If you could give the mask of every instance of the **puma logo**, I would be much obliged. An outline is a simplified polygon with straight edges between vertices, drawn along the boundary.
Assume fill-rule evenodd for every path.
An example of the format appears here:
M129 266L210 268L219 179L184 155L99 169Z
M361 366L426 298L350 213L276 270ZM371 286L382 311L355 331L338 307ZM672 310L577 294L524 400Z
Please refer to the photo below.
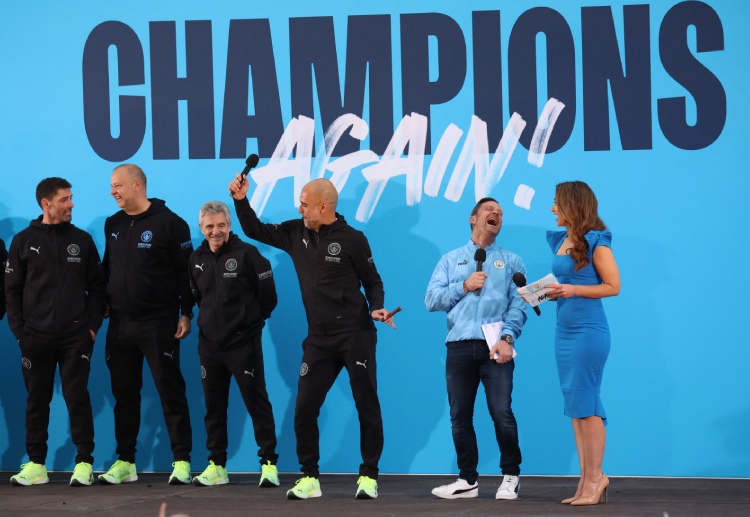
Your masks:
M248 371L246 370L245 369L244 374L249 375L253 377L254 377L254 368L252 371Z
M306 248L307 248L309 241L303 238L302 241L304 243Z
M366 369L367 368L366 364L367 360L366 360L363 362L356 361L355 364L363 367Z
M166 356L171 357L169 358L174 359L173 357L174 351L170 352L164 352L163 355Z
M40 252L41 246L40 246L36 248L30 246L30 250L32 250L36 252L38 253L36 254L40 254Z
M114 233L115 232L111 233L111 236L115 238L116 241L118 237L120 232Z
M199 265L197 265L196 263L195 268L199 269L203 272L204 271L203 268L204 263L203 263Z
M90 362L90 354L88 355L83 354L82 353L81 358L85 359Z

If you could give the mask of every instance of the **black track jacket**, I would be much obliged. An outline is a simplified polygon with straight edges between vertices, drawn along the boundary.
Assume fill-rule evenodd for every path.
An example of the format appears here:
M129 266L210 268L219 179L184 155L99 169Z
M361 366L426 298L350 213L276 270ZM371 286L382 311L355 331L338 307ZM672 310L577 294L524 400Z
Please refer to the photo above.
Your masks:
M318 232L307 229L301 219L291 220L278 224L263 224L259 220L245 197L234 202L237 214L244 233L249 237L287 252L292 258L297 274L307 318L309 334L329 335L358 330L375 329L370 312L384 308L384 293L383 284L375 266L369 244L363 233L349 226L342 215L336 213L337 219L332 225L322 225ZM365 294L360 290L363 286Z
M104 228L106 243L103 263L107 281L107 298L111 315L137 321L151 319L176 317L180 306L183 315L191 315L194 302L188 279L188 260L193 249L189 228L186 222L166 207L163 200L150 198L151 206L144 212L133 217L121 211L106 219Z
M23 331L61 337L73 335L85 328L97 332L102 325L105 303L105 281L98 251L92 238L88 233L69 223L51 225L43 224L41 216L13 238L5 268L5 283L9 328L16 338L20 339Z
M250 344L253 338L261 333L264 323L278 303L270 262L263 257L255 247L240 240L234 233L230 233L229 239L216 253L212 252L206 239L190 257L190 282L193 295L200 309L198 317L199 340L203 343L221 350L227 350Z

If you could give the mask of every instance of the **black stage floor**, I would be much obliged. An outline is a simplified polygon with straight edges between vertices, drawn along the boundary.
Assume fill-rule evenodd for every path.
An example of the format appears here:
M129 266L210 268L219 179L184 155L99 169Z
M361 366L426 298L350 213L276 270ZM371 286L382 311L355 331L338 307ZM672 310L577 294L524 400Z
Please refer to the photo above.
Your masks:
M328 517L333 516L457 516L466 517L489 516L653 516L658 517L713 516L729 517L750 515L750 479L655 478L611 477L609 503L586 507L573 507L559 504L560 500L573 494L578 479L571 477L522 476L520 498L515 501L496 501L493 496L501 478L489 476L480 477L480 491L477 499L444 500L431 496L432 487L454 481L450 476L418 475L381 475L379 482L380 497L375 500L354 500L357 475L322 475L321 481L322 498L303 501L286 500L285 492L299 476L291 473L281 475L282 486L278 488L261 488L257 486L258 474L230 474L230 484L218 487L168 486L166 474L139 474L139 482L114 486L68 487L70 473L50 473L50 484L19 488L6 482L0 485L0 516L43 516L104 515L157 517L162 501L168 504L167 516L183 513L191 517L274 516ZM0 472L6 481L14 473Z

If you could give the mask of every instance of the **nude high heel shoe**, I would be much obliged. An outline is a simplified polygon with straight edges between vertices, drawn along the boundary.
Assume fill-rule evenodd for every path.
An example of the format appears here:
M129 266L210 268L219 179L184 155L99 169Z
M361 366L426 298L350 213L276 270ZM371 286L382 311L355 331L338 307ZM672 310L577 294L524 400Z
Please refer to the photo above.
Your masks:
M561 501L561 504L570 504L578 498L574 496L574 497L567 498Z
M609 481L606 475L602 474L595 493L592 497L584 498L579 498L571 502L571 506L597 505L601 501L603 494L604 496L605 503L608 502L608 491Z

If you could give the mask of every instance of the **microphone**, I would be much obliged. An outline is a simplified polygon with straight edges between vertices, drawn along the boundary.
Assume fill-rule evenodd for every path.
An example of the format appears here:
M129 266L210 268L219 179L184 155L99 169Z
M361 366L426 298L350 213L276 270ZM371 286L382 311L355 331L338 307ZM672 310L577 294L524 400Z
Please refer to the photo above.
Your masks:
M476 272L482 272L483 263L486 259L486 250L482 248L478 248L475 253L474 259L476 262ZM480 294L481 288L475 291L475 293L478 297Z
M256 154L250 154L247 158L245 163L247 164L241 173L242 179L241 177L240 184L244 184L245 177L251 169L258 165L259 160L259 156Z
M512 280L519 288L524 287L528 284L525 277L522 272L517 272L513 274ZM535 313L539 316L542 314L538 306L533 307Z
M257 165L259 161L259 156L256 154L250 154L246 160L246 164L244 168L241 173L240 185L243 185L245 181L245 178L249 171ZM230 191L230 197L232 194Z

